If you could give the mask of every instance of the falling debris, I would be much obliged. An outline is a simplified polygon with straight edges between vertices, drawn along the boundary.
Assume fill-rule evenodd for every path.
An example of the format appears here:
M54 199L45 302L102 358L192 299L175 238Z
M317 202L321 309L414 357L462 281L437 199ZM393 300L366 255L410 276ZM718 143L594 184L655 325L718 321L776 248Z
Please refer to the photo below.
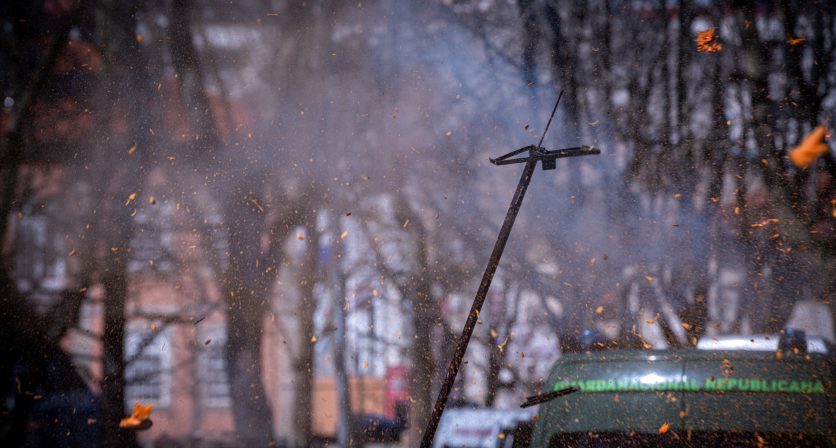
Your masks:
M771 218L763 221L759 223L753 224L750 226L753 228L758 228L766 226L770 224L776 223L780 222L780 220L776 218Z
M141 403L136 403L130 416L122 419L120 422L119 427L123 429L135 430L139 431L149 429L153 423L150 418L150 415L154 405L150 404L146 406Z
M601 314L604 312L604 307L602 306L598 306L595 311L596 313L600 315Z
M697 51L702 52L718 52L722 50L722 45L717 42L718 37L715 33L716 27L712 27L698 34L695 40L697 44Z
M805 138L801 144L789 151L789 158L796 167L801 168L807 168L820 157L829 151L829 147L824 141L827 132L827 128L823 126L818 126L809 134Z
M789 45L794 47L799 45L806 41L804 37L800 37L794 38L790 36L790 38L786 41Z
M125 206L127 206L133 201L136 199L137 195L136 193L131 193L128 198L125 204Z
M346 230L342 232L340 236L340 239L345 239L348 235L348 231Z
M661 434L667 433L670 427L670 423L663 423L658 430L658 433Z
M734 368L730 361L727 359L723 359L720 370L721 370L721 372L727 381L734 373Z
M260 213L264 213L266 211L265 210L259 203L255 198L252 198L247 200L247 202L252 204L258 209Z
M504 353L505 348L509 340L510 335L507 335L504 340L501 344L497 345L497 349L501 352L499 353Z

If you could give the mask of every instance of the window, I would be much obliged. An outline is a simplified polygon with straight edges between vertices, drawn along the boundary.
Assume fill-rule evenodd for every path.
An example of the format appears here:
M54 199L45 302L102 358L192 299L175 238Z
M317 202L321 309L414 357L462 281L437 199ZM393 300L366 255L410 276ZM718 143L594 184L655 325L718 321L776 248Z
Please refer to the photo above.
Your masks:
M65 244L60 234L49 228L47 217L34 215L26 217L19 221L15 243L16 247L15 270L18 286L23 291L57 291L65 286L66 273Z
M172 215L174 205L165 203L152 208L145 209L135 215L135 233L131 241L132 253L129 265L129 272L157 273L161 274L173 272L176 261L174 254L176 252L173 242L173 237L176 229Z
M230 391L226 368L226 330L224 325L207 325L201 332L201 340L203 344L203 350L201 356L201 388L203 405L211 407L230 407Z
M170 403L172 357L171 328L151 332L148 328L131 325L129 329L125 344L126 368L126 406L130 407L137 402L153 403L157 407L167 407Z

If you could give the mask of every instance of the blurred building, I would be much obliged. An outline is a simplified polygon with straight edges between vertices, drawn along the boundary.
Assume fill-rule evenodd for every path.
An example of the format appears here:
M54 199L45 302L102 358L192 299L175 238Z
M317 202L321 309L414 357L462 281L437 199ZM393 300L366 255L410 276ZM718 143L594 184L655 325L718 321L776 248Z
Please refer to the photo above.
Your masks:
M153 404L153 427L139 435L147 445L162 440L211 445L231 442L234 426L225 357L226 327L223 302L211 271L199 260L201 254L191 229L176 225L177 204L159 201L154 207L147 207L135 216L138 227L131 258L125 346L127 369L126 412L137 402ZM371 289L355 287L347 322L348 331L346 355L352 406L355 415L395 419L400 405L408 400L408 372L388 339L401 337L396 302L371 293ZM273 298L273 311L264 318L264 336L262 356L263 379L273 413L275 434L280 442L292 440L296 394L293 352L299 343L292 311L297 299L295 287L283 288L279 286ZM315 374L312 393L312 423L314 436L332 440L336 434L338 418L337 383L333 361L333 330L326 314L320 313L315 348ZM93 391L98 392L102 371L99 335L103 332L102 290L93 287L82 307L78 327L71 330L62 344ZM31 259L18 257L30 272L43 272L44 285L66 285L66 280L60 279L62 256L52 263L47 262L49 250L44 230L35 221L22 227L30 235L26 241L42 242L30 248ZM330 299L325 291L319 291L320 310L327 310ZM283 272L280 284L293 284L290 272ZM214 249L224 250L223 242L219 241Z

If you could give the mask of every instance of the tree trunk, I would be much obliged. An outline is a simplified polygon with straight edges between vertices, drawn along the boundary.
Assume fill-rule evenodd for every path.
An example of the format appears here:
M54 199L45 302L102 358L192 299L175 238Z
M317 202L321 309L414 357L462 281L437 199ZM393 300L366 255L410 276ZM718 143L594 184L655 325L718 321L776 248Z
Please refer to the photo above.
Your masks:
M168 28L171 45L172 64L177 74L177 81L183 103L183 109L190 127L193 138L192 152L188 155L195 163L211 160L210 154L216 153L219 138L209 101L204 88L203 74L198 54L193 42L190 17L192 4L191 0L172 0L171 24Z
M759 38L753 7L748 4L738 4L738 20L740 24L751 23L750 27L741 24L743 48L743 73L751 84L752 119L751 124L759 151L758 157L766 163L756 164L762 169L764 179L769 195L769 205L774 217L780 219L782 226L782 238L785 247L792 247L792 252L783 252L774 265L778 296L772 298L767 314L769 318L766 327L768 331L777 331L787 319L795 303L802 298L805 284L820 288L826 288L822 281L807 274L823 267L820 251L812 241L809 233L801 219L801 211L793 206L793 193L782 159L778 153L774 139L775 120L772 113L775 105L769 95L767 56Z
M172 22L168 29L172 52L172 64L177 74L178 86L192 138L192 144L187 158L200 170L211 160L224 160L227 166L222 167L228 175L209 180L218 199L225 207L224 219L229 239L229 265L223 275L222 291L227 304L227 327L226 366L237 438L246 446L266 446L274 441L272 410L268 401L262 377L262 341L264 317L270 308L270 299L277 269L277 262L287 230L276 226L270 234L269 248L262 248L262 238L267 235L267 220L256 194L260 189L262 176L258 170L245 174L246 170L238 170L235 158L218 159L222 149L219 134L206 92L199 55L194 45L190 17L193 4L191 0L174 0L171 4ZM240 179L241 183L233 187L234 194L228 194L229 184L224 181ZM212 263L218 273L223 268L218 258Z
M676 77L677 107L676 105L677 141L678 145L687 144L689 136L688 131L689 122L686 117L687 103L687 85L685 76L690 60L690 55L692 51L692 41L690 37L690 30L693 16L689 0L680 0L678 16L678 45L677 56Z
M8 218L13 208L16 192L19 167L23 158L23 128L22 123L26 123L30 117L33 103L41 92L58 56L65 47L71 29L77 20L79 12L79 7L75 7L62 21L48 49L37 68L27 78L26 86L15 98L14 108L0 128L0 176L3 180L0 184L0 253L4 253L8 226ZM0 269L8 268L5 264L5 260L0 260Z
M102 415L103 421L101 425L104 447L127 447L136 445L135 432L119 429L119 422L125 415L126 404L125 399L125 355L124 351L125 331L125 305L128 283L124 260L117 257L104 273L103 280L105 291L105 321L103 339L103 351L104 357L102 391Z
M432 329L436 317L431 309L432 304L426 303L432 299L420 286L411 299L413 310L412 314L415 336L410 352L412 363L410 395L412 399L408 416L409 428L407 436L408 444L413 445L420 441L430 416L433 403L432 389L433 383L437 375L437 370L432 351L434 345L431 339Z
M246 446L265 447L273 441L272 416L262 379L261 357L263 324L264 317L269 310L270 294L276 269L266 272L261 244L265 221L258 208L253 206L243 194L229 197L227 204L228 208L225 218L229 233L229 267L224 277L223 291L227 304L227 340L226 351L227 369L236 431L239 441Z
M296 403L294 420L296 432L296 443L300 446L309 446L311 442L312 431L311 427L313 363L314 326L313 317L316 307L316 300L313 289L317 276L317 264L319 240L316 228L316 213L311 213L307 218L305 225L305 232L306 246L303 264L300 268L300 302L298 310L299 326L299 344L298 357L296 361Z
M541 36L540 27L537 17L537 13L533 9L531 0L519 0L518 7L523 24L523 79L527 84L533 88L536 82L536 69L538 42Z
M101 41L106 43L103 50L105 63L97 101L98 134L93 164L98 176L109 181L97 191L96 207L100 219L96 224L101 233L100 243L106 256L97 260L105 293L104 311L102 403L102 441L104 447L123 447L137 445L135 432L118 429L119 422L125 415L125 369L124 344L125 340L126 302L128 295L128 266L130 243L135 231L130 211L122 202L133 193L140 197L142 185L142 168L136 166L137 161L121 152L114 153L113 146L127 147L134 143L141 148L140 157L147 157L147 148L151 147L148 131L149 115L144 103L150 88L147 84L147 61L136 39L138 3L128 7L116 7L115 2L105 2L97 17L97 29L100 33ZM127 118L127 133L121 134L118 130L115 111L121 110Z
M429 264L426 231L419 218L406 209L408 205L402 199L400 210L405 216L399 216L399 221L405 222L408 217L415 231L417 274L410 278L413 293L408 295L412 309L412 322L415 334L410 353L412 362L410 394L411 398L408 419L407 446L414 446L420 441L430 417L434 401L433 392L433 383L437 378L437 367L433 351L438 345L432 341L433 329L441 321L437 302L431 297L430 268Z
M8 226L11 214L14 210L18 194L18 178L24 150L22 124L27 123L34 100L39 96L59 54L64 48L71 28L77 17L77 8L65 17L54 36L49 48L33 71L24 73L16 66L9 67L8 74L26 86L14 95L14 108L0 128L0 209L0 255L0 300L0 320L7 323L0 328L0 338L3 342L0 352L0 379L4 384L0 388L0 394L5 397L14 397L14 408L10 413L5 403L0 408L0 444L7 446L23 446L26 442L28 413L33 400L29 394L23 393L16 383L21 380L17 368L19 363L25 365L34 358L43 359L40 355L44 352L35 346L41 338L32 339L32 331L26 325L33 325L36 317L23 297L19 295L15 282L12 278L13 258L8 256L14 248L5 245L13 241L13 237L7 234L13 227Z
M340 447L350 447L355 446L352 428L352 414L350 388L346 366L346 356L347 351L346 338L346 309L345 286L345 276L342 270L342 258L343 252L342 243L336 236L333 239L333 253L330 265L332 270L331 277L333 284L333 309L335 325L335 333L333 351L334 362L337 381L338 409L339 415L337 433L337 442ZM332 228L335 235L339 232L339 226Z
M484 403L486 407L493 407L499 390L502 384L499 377L503 359L502 354L497 347L501 342L498 337L494 337L491 333L488 338L489 344L488 350L489 354L487 374L487 392Z

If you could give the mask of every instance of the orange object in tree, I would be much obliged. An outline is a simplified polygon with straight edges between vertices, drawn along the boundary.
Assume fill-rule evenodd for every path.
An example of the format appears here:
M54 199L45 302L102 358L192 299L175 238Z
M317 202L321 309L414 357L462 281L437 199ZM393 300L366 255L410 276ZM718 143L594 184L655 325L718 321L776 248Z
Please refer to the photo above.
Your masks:
M136 403L133 409L131 416L121 419L119 427L123 429L138 430L145 430L151 427L153 423L150 418L150 414L153 408L153 403L146 406L141 403Z
M793 164L800 168L807 168L821 156L828 152L829 148L824 139L826 134L827 128L823 126L818 126L796 147L789 152L789 157Z

